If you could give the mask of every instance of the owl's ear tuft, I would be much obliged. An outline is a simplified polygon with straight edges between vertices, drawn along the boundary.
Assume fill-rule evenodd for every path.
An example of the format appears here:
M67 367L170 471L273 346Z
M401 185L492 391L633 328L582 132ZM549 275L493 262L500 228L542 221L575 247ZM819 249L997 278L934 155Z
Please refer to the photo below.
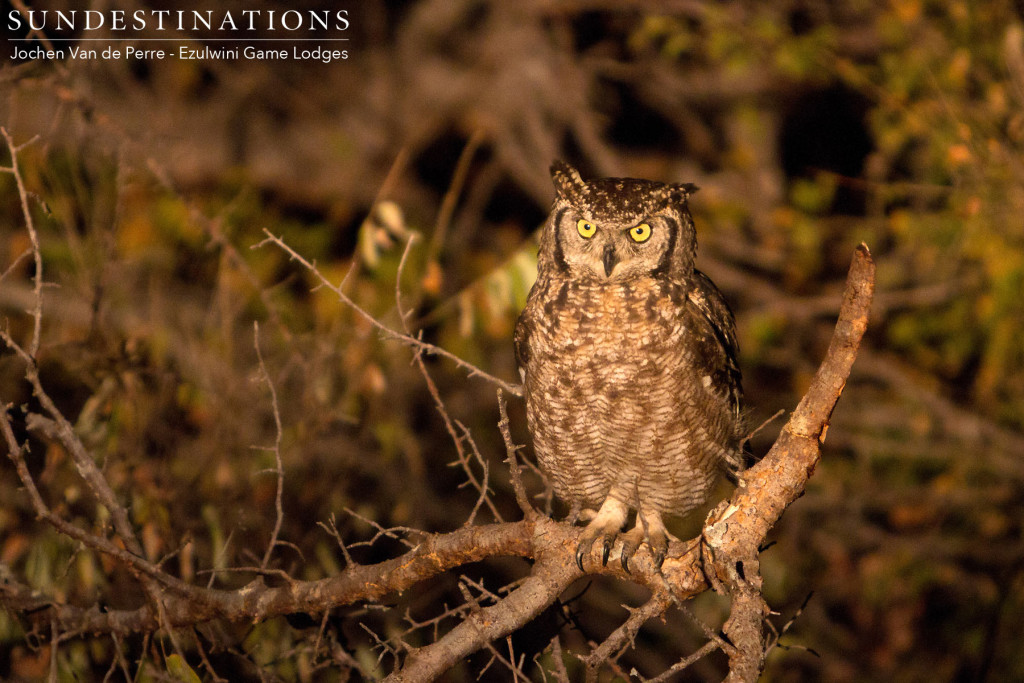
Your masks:
M587 194L588 188L577 170L566 162L556 159L552 164L550 169L553 183L559 196L573 203L577 203Z
M690 183L679 183L665 186L662 190L666 203L671 203L675 204L684 202L688 197L698 191L698 186Z

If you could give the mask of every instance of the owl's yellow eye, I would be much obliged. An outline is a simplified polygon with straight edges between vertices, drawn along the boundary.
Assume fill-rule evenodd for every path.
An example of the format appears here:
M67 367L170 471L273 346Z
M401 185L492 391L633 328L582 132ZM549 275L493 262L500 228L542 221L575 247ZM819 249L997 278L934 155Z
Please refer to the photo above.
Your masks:
M596 232L596 226L593 224L583 219L577 220L577 229L580 236L586 239L592 238Z
M642 223L629 230L629 234L632 240L637 243L642 243L648 240L652 233L652 229L650 225L646 223Z

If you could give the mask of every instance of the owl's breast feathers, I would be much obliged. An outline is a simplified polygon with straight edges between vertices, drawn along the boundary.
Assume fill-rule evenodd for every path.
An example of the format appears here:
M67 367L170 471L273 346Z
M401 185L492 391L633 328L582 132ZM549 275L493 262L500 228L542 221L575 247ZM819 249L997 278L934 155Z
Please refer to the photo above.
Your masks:
M646 277L627 283L606 284L555 278L541 278L535 286L515 330L516 359L525 373L529 392L531 376L544 365L559 373L586 372L614 385L630 385L645 378L661 382L668 373L697 379L703 390L727 405L738 419L741 408L742 393L734 319L722 295L708 277L696 269L686 283ZM562 376L561 381L574 383L573 378Z
M552 476L560 496L568 491L579 496L574 479L585 481L586 499L598 500L617 477L657 476L666 481L685 475L707 477L717 468L731 470L738 466L741 389L733 317L719 292L706 276L697 272L684 283L657 278L642 278L625 283L602 283L546 277L539 278L516 327L515 351L523 373L528 415L539 461ZM701 493L689 492L690 482L680 480L664 487L664 509L691 507L681 502L689 495L698 503ZM693 484L704 492L709 480Z

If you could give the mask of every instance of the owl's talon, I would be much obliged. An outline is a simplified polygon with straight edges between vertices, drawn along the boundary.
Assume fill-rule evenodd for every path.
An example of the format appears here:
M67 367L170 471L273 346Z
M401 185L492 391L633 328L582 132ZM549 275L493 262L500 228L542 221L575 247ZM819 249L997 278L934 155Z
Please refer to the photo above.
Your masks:
M580 538L576 556L577 564L583 571L583 557L589 553L597 540L601 538L601 560L602 566L606 566L617 534L628 513L628 508L618 500L609 497L605 501L598 512L584 530Z
M620 553L620 562L624 571L630 574L629 562L635 554L640 544L641 538L636 538L637 534L634 532L630 532L622 536L622 545Z
M595 539L592 537L588 539L585 534L577 546L576 555L576 562L581 571L585 571L583 564L583 560L590 552Z
M654 563L657 570L660 571L665 560L667 554L665 550L659 549L654 554Z
M659 572L668 554L668 539L663 527L659 526L652 530L648 541L651 549L654 565Z

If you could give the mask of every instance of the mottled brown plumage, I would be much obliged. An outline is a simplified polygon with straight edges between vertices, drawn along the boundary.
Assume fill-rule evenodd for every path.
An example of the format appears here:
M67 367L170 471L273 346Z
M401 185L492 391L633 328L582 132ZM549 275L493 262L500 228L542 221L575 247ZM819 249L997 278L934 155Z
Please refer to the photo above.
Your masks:
M576 557L580 565L596 539L601 538L604 563L631 509L639 511L634 529L622 536L621 559L624 568L640 543L646 539L660 564L668 549L662 514L682 515L705 502L719 472L740 466L740 380L733 318L720 292L704 274L694 269L696 233L685 201L695 187L615 177L585 182L574 168L557 161L551 169L557 196L542 234L537 280L515 330L516 355L523 375L529 425L539 465L549 476L556 494L577 510L597 510L583 537Z

